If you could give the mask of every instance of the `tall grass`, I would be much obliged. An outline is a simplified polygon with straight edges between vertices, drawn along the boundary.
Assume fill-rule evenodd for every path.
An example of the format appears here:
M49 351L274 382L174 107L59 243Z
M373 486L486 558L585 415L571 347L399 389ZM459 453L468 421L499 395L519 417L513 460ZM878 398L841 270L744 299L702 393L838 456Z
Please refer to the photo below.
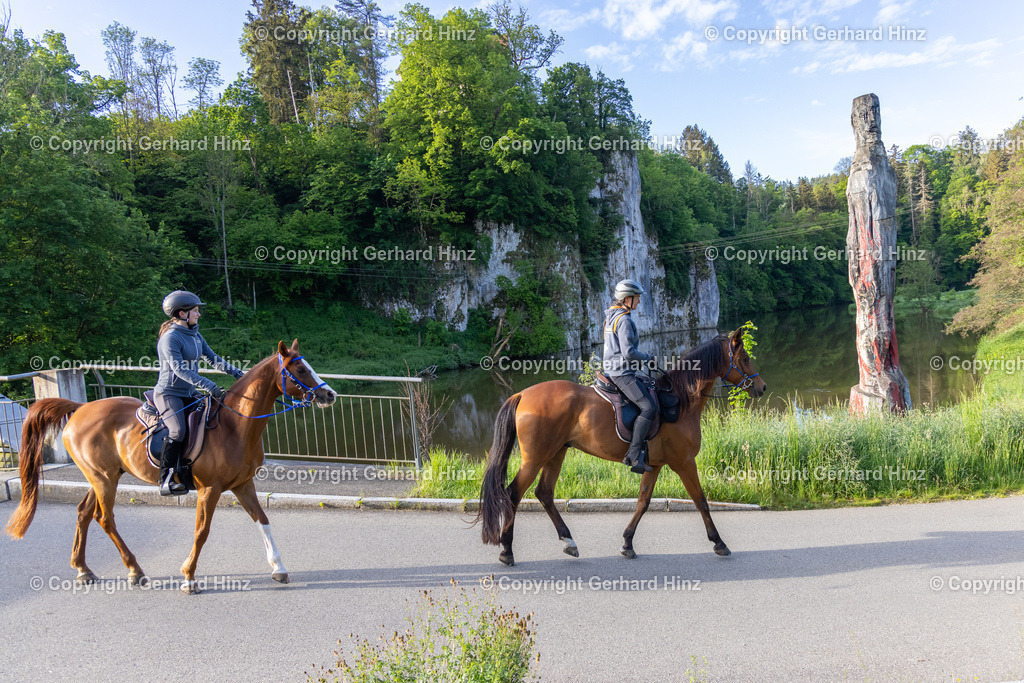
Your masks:
M705 494L712 500L752 503L779 509L896 500L920 500L1000 493L1024 489L1024 409L1017 400L977 396L959 405L930 412L916 411L901 417L887 416L853 417L842 407L810 413L793 410L781 415L764 411L737 412L707 411L702 422L702 447L696 462ZM557 498L618 498L638 496L639 477L623 466L570 449L554 492ZM484 463L459 454L436 451L413 495L470 499L478 496ZM657 482L654 497L689 497L679 477L666 468ZM518 454L514 454L509 463L510 476L519 469Z

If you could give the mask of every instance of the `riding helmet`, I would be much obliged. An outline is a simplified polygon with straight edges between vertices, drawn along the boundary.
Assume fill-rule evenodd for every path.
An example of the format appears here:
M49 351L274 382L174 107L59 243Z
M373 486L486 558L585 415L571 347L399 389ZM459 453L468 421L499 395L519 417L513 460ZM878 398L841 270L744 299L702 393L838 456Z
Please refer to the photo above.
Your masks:
M613 295L616 300L620 300L630 296L642 296L645 292L644 288L635 280L625 279L616 284Z
M179 310L183 310L190 309L196 306L205 305L198 296L190 292L182 290L176 290L167 295L162 302L162 308L165 314L169 317L174 317Z

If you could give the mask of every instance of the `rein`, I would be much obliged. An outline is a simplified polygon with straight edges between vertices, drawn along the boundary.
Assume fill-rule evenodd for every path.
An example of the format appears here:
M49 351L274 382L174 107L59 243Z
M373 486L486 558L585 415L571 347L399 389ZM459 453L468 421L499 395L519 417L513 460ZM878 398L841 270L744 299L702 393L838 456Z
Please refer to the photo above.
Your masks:
M163 416L161 416L158 421L148 427L144 428L142 432L144 436L150 431L159 426L165 425ZM204 399L200 398L187 405L186 405L181 409L172 413L169 417L185 411L199 403Z
M287 369L287 365L299 360L304 360L304 356L298 356L285 363L282 356L278 354L279 365L281 369L282 391L286 390L287 377L296 385L305 390L301 400L284 394L291 402L291 406L279 399L275 399L276 403L287 406L284 410L257 416L246 415L225 404L222 399L215 399L218 404L241 417L249 419L259 419L272 417L286 413L297 408L305 408L313 405L314 393L316 389L326 386L326 382L322 382L314 387L310 387L305 384ZM225 394L229 393L230 389Z

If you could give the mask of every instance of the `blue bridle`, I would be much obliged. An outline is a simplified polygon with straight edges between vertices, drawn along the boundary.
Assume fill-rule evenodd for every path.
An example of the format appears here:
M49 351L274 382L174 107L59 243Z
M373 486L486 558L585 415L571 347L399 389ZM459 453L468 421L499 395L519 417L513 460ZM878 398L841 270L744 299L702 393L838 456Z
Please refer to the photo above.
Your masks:
M760 372L749 375L742 370L734 361L734 350L732 344L730 344L730 368L726 375L726 379L734 368L744 379L740 384L733 385L740 389L747 389L752 383L754 378L758 377Z
M322 381L314 387L309 387L295 376L292 372L288 370L287 366L295 361L304 360L304 356L298 356L291 359L285 364L283 357L279 354L278 356L281 369L282 383L281 388L285 397L292 400L292 407L307 407L311 406L315 397L314 394L315 390L328 384ZM292 380L295 385L305 390L302 399L298 400L288 395L286 388L286 377Z
M291 401L290 405L279 399L276 402L287 407L283 411L253 416L243 414L220 401L220 404L235 414L248 419L257 419L274 417L298 408L305 408L313 405L314 393L316 389L328 385L324 381L314 387L309 387L287 369L287 365L297 360L304 360L303 356L294 357L286 364L283 358L279 353L278 357L281 370L282 383L281 387L284 397ZM288 395L286 389L287 379L291 379L295 385L305 390L302 399L296 399Z

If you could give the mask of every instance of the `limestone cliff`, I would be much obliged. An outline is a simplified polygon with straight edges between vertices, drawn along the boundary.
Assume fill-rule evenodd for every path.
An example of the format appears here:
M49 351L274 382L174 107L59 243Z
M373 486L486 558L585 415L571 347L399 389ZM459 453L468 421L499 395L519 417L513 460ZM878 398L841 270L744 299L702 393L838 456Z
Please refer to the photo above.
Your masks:
M672 331L716 328L719 314L719 294L713 262L695 263L690 272L690 294L685 299L673 296L665 290L665 270L658 256L658 239L645 230L640 209L640 175L636 155L627 153L614 156L612 171L604 176L591 195L609 199L624 219L617 232L619 246L609 254L603 273L604 290L595 292L583 271L578 244L564 244L554 256L554 268L566 282L566 293L556 304L566 329L566 349L574 349L602 341L603 318L616 282L627 277L641 282L649 292L634 317L641 335ZM529 258L529 253L514 225L479 225L479 231L491 240L492 246L488 260L436 262L441 277L434 306L418 308L398 299L377 303L388 313L403 307L410 311L414 320L441 314L441 320L455 329L465 330L469 310L491 304L499 292L495 280L501 274L513 280L518 276L512 266L516 259Z

